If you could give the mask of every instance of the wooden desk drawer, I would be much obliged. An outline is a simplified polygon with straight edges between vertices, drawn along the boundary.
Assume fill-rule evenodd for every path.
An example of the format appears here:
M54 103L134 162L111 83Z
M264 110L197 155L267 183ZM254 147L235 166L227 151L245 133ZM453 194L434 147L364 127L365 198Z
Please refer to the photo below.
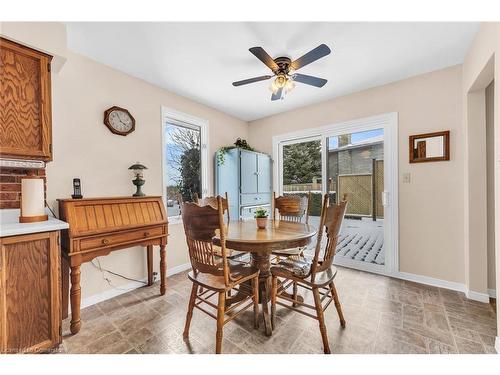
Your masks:
M155 227L153 228L145 228L132 231L123 232L119 233L97 236L92 238L84 239L80 240L80 251L83 251L96 248L101 248L107 246L111 246L120 244L139 240L149 238L160 236L163 234L163 227Z

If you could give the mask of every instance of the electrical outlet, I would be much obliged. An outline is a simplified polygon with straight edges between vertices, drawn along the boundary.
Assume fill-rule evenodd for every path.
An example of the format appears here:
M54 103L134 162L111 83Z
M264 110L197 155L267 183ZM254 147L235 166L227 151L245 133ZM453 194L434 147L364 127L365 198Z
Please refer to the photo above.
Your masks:
M410 182L411 184L411 174L407 172L408 173L403 173L403 183L409 184Z
M153 282L157 282L159 280L159 276L157 272L153 272Z

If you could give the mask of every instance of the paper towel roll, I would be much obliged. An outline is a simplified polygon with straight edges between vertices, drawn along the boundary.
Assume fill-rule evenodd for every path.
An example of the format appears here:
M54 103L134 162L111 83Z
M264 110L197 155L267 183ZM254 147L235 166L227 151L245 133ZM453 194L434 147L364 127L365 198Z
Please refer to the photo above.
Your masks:
M21 180L21 213L20 222L39 221L47 220L45 213L44 181L42 178L25 178Z

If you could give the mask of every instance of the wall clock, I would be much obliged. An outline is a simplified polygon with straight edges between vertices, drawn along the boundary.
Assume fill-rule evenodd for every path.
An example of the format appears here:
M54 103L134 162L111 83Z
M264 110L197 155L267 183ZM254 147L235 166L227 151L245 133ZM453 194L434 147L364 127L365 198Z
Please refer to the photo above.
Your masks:
M135 120L128 110L117 106L113 106L104 112L104 123L112 133L119 135L125 136L129 134L135 130Z

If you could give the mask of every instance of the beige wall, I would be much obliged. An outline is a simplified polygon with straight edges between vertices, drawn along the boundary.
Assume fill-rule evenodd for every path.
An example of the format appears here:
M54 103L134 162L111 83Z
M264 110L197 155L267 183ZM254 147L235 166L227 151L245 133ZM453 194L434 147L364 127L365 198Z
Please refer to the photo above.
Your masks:
M500 85L498 85L500 72L500 23L495 23L482 23L480 29L473 42L471 47L466 56L463 66L463 87L462 92L464 103L464 126L466 142L466 155L465 174L468 179L465 188L465 197L466 207L470 207L466 213L464 225L466 237L465 261L466 267L465 271L467 286L472 290L483 292L480 288L489 283L484 281L487 274L487 257L486 264L473 262L478 258L482 259L488 248L474 246L474 239L482 235L484 230L482 226L483 222L474 220L475 217L487 217L487 209L481 205L474 205L475 194L471 194L473 178L487 178L483 176L477 176L476 167L471 156L486 145L470 141L479 130L481 124L478 120L479 116L474 117L472 112L477 111L477 107L484 107L485 101L474 106L474 98L478 92L483 93L493 79L497 84L493 88L493 110L495 114L500 113ZM494 135L494 164L495 185L494 194L496 219L500 216L500 163L500 132L496 131ZM499 294L498 285L500 285L500 241L495 241L495 288ZM497 331L500 332L500 305L497 304ZM495 220L495 238L500 238L500 228L497 224L500 220ZM493 120L494 129L499 129L500 123L498 114Z
M405 172L411 173L411 184L399 184L399 229L400 271L461 283L464 283L464 249L462 228L464 211L463 202L464 171L462 118L461 77L461 65L418 76L384 86L378 87L252 122L249 127L249 140L252 145L258 141L264 151L272 153L272 136L306 128L316 127L389 112L399 112L399 168L400 176ZM410 165L408 161L408 135L451 129L451 160L447 162L424 163Z

